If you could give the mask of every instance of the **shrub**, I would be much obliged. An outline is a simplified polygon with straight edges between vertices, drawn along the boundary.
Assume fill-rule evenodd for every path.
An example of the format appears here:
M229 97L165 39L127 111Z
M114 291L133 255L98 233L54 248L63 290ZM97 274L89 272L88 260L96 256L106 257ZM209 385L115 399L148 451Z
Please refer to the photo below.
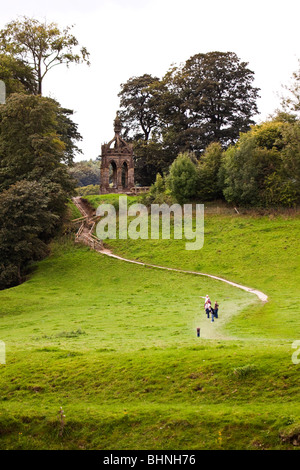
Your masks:
M203 154L200 159L199 163L197 167L198 171L198 180L197 197L204 201L208 201L222 198L222 188L219 182L218 174L221 164L222 157L223 151L220 143L214 142L208 146Z
M100 190L100 185L97 185L91 184L89 185L76 188L76 194L80 196L95 195L99 194Z
M299 202L300 193L299 189L300 169L300 146L299 142L300 132L299 122L286 122L276 120L253 127L248 133L242 134L238 143L226 150L223 157L219 177L223 185L223 193L227 201L244 205L257 206L273 206L277 205L294 206Z
M150 188L149 192L145 194L140 196L140 202L148 206L153 203L157 204L161 204L165 203L170 204L172 203L172 199L170 191L167 187L167 177L163 177L159 172L156 176L156 180L154 184Z
M192 160L195 156L192 154L187 152L179 154L175 161L171 165L168 179L168 183L171 193L180 204L184 203L195 197L197 189L198 178L197 169L195 164Z

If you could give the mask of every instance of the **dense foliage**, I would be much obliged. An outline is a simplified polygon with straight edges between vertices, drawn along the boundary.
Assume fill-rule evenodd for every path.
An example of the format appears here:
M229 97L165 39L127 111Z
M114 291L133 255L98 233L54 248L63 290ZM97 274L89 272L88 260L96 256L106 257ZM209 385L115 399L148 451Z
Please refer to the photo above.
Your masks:
M196 54L189 59L181 66L173 68L167 73L162 82L160 106L161 116L167 128L166 133L172 131L174 140L180 150L184 149L195 152L198 157L211 142L220 142L224 148L237 141L240 132L247 131L254 122L252 118L258 111L256 104L256 100L258 96L258 89L253 87L254 73L247 68L247 63L241 61L234 52L210 52L206 54Z
M167 195L166 191L168 188L176 201L183 202L196 198L203 201L209 201L224 198L227 202L244 206L265 207L283 206L290 207L296 206L300 201L300 122L294 116L280 113L273 119L252 127L250 131L241 134L238 142L223 151L220 143L211 143L207 148L199 160L192 154L180 154L170 167L169 172L160 185L155 184L151 187L150 194L155 194L155 198L159 199L157 192L161 191L160 199Z
M170 171L168 181L171 192L176 198L179 203L184 203L191 199L196 194L197 182L197 169L195 164L192 160L192 156L187 153L179 154L175 161L171 164Z
M53 66L64 63L88 61L88 52L82 47L79 53L74 52L79 42L70 32L69 27L62 31L54 24L41 23L37 20L24 17L22 20L13 21L0 31L0 79L4 81L6 88L6 103L0 106L0 260L1 267L0 290L22 282L28 265L31 261L42 258L47 252L47 244L61 226L69 197L73 194L76 182L68 172L68 166L72 164L75 154L80 151L75 143L82 139L75 124L72 120L73 111L62 107L56 100L41 96L43 78Z
M220 170L223 152L221 144L218 142L213 142L206 148L197 166L198 171L198 175L197 196L200 200L204 200L206 201L218 199L222 197L222 187L219 180L219 172Z
M100 186L99 184L97 185L90 185L77 187L76 190L77 195L81 196L94 195L98 195L100 192Z
M35 94L36 92L36 84L34 75L32 69L20 60L6 54L0 53L0 80L4 81L6 86L6 97L12 93L27 92Z
M98 160L94 160L90 159L89 161L84 161L76 162L68 169L69 173L77 182L80 187L88 186L93 185L100 185L100 163Z
M43 258L47 253L47 242L53 233L58 220L58 215L54 215L51 188L44 184L34 181L29 181L23 180L12 185L6 190L1 193L0 216L0 289L7 288L22 282L25 269L30 261Z
M52 99L39 96L21 93L13 93L7 99L6 103L0 107L0 177L1 259L1 275L0 288L8 287L21 282L28 262L41 257L46 254L46 244L61 224L69 196L73 193L75 184L67 170L67 164L71 163L76 148L74 141L77 135L77 129L68 116L68 110L64 110L57 102Z
M140 77L132 77L126 83L121 85L120 98L120 115L125 124L125 135L133 140L136 155L137 181L141 184L148 185L154 181L156 173L166 171L179 153L192 150L198 158L210 143L219 142L224 148L237 141L240 132L247 131L254 122L252 118L258 112L256 104L258 89L253 87L254 73L233 52L211 52L206 54L196 54L180 66L171 68L162 79L146 74Z
M72 184L64 163L70 163L73 157L72 140L66 133L62 136L62 130L61 121L64 110L52 99L34 95L18 94L12 94L0 109L0 190L6 189L17 181L24 179L35 180L39 181L44 178L61 185L68 192L72 189Z
M300 124L297 120L293 123L273 120L254 127L249 132L241 135L240 141L225 152L222 165L223 191L226 201L245 205L260 206L272 206L276 205L293 206L299 202L300 164Z

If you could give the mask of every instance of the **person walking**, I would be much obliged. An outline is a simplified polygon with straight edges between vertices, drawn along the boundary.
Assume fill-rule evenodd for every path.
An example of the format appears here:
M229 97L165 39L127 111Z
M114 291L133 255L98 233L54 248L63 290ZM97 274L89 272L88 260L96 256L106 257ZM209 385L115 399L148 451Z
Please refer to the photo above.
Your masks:
M211 303L210 299L208 295L206 295L205 299L204 308L207 315L207 318L210 318L210 311Z
M217 319L218 317L218 313L219 305L217 301L215 301L214 308L214 315Z
M212 306L210 306L211 318L211 322L214 322L214 318L215 314L214 309L213 310Z

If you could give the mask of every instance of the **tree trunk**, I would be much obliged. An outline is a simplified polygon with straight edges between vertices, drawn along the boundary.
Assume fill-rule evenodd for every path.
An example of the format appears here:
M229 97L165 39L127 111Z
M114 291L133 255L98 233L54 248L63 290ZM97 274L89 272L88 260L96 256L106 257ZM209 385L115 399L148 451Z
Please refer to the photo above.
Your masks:
M36 94L41 95L42 95L42 80L41 63L41 59L38 64L38 93Z

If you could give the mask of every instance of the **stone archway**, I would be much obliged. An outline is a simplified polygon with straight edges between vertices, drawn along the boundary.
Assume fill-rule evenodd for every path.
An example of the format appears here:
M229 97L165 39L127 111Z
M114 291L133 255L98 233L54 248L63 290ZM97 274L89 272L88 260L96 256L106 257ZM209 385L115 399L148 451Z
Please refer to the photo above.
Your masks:
M111 160L109 164L109 187L112 188L117 188L118 184L117 173L117 166L114 160Z
M122 165L122 186L124 189L128 187L128 166L125 160Z

